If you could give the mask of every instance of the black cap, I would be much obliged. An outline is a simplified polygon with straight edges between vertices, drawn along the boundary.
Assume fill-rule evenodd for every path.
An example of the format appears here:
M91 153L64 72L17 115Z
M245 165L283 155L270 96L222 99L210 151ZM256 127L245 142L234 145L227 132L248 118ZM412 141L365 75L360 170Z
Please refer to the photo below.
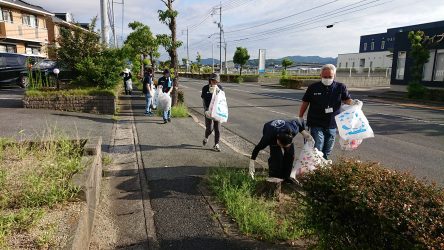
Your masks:
M169 69L165 69L163 72L163 74L167 74L170 73Z

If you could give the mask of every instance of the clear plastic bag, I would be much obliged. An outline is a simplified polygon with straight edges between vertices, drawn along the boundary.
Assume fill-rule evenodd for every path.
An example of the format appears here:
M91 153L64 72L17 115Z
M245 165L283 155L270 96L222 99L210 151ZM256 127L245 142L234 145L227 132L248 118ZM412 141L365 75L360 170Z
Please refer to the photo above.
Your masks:
M158 108L158 109L164 111L168 111L171 107L171 100L172 102L170 95L166 93L161 93L160 95L159 93Z
M331 160L327 160L323 157L323 153L314 147L314 143L311 141L307 141L304 145L298 159L295 160L293 168L289 177L296 180L296 176L315 170L318 167L323 167L331 164L332 162Z
M362 104L358 105L349 106L344 108L345 110L339 114L335 116L336 123L338 128L339 136L344 140L360 140L375 137L372 128L371 128L367 119L362 111Z

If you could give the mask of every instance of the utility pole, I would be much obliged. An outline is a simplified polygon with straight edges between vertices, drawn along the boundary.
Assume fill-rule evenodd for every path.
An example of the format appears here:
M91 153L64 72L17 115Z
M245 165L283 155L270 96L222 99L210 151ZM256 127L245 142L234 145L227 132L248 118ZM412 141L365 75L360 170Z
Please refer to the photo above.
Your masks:
M101 6L101 24L102 42L107 46L108 46L109 40L109 34L108 17L108 10L107 1L105 0L100 0Z
M112 20L112 27L111 27L113 35L114 48L118 48L117 35L115 28L115 21L114 6L114 2L115 1L111 0L111 8L112 18L111 16Z
M123 39L124 33L123 35L124 31L124 0L122 0L122 17L121 32L122 46L123 48L123 43L124 43Z
M189 60L190 62L189 55L189 29L187 26L187 66L186 64L187 68L187 72L191 71L189 69Z
M219 72L222 73L222 5L220 0L220 7L219 11L220 17L219 23L220 35L219 43L220 47L219 45L220 51L220 68Z
M214 73L214 44L212 40L211 39L212 49L212 73Z
M225 41L225 47L224 45L225 53L225 57L224 70L224 74L227 74L228 73L227 66L227 44Z

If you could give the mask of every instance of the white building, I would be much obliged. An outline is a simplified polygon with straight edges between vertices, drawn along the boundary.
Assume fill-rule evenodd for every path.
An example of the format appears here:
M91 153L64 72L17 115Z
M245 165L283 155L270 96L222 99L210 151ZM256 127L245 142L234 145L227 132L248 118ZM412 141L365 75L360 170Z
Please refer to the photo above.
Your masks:
M392 64L392 53L388 51L379 51L377 52L354 53L342 54L338 54L337 65L337 69L350 69L350 68L354 69L359 73L364 72L370 68L373 70L378 69L384 69L391 68Z

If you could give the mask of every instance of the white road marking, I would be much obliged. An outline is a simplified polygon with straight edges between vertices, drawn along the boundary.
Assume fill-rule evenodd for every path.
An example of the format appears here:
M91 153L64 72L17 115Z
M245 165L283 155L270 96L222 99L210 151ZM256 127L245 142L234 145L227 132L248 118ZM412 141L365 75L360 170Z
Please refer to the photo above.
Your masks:
M410 117L391 114L382 113L376 112L366 111L366 113L370 113L379 115L392 117L415 121L424 123L437 125L442 126L444 126L444 124L438 123L432 121L426 120ZM271 94L263 93L257 93L245 90L237 89L230 89L230 87L225 87L225 88L233 91L242 92L250 94L255 94L263 96L266 96L274 98L287 100L299 102L302 102L302 100L288 97L284 97ZM247 103L245 104L248 106L253 107L264 110L274 113L287 116L295 116L295 114L291 114L279 112L271 109L267 109L262 107L258 107L254 105ZM365 100L367 104L368 103L379 105L381 106L400 107L399 105L393 104L382 103L371 101L367 99L362 99ZM248 84L249 86L254 86L256 85ZM287 92L281 92L284 93L289 93ZM266 89L269 90L271 89Z

